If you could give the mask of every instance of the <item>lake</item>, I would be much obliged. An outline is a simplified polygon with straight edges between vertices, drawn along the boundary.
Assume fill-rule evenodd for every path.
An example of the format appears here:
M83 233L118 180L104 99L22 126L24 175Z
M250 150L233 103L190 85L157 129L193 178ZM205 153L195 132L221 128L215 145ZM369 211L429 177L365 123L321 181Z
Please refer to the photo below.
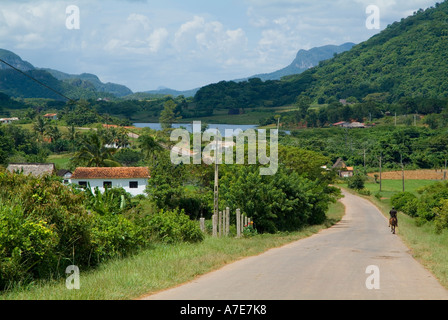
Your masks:
M218 130L220 131L222 136L225 136L225 133L226 129L235 130L240 129L243 131L245 131L249 129L253 129L257 128L257 125L243 125L221 124L208 124L208 130L214 130L212 131ZM162 129L161 124L159 123L134 123L134 126L138 128L143 128L148 127L152 129L157 131L161 131ZM190 132L194 131L193 130L193 126L192 123L190 124L173 124L172 127L176 129L181 127L184 128Z

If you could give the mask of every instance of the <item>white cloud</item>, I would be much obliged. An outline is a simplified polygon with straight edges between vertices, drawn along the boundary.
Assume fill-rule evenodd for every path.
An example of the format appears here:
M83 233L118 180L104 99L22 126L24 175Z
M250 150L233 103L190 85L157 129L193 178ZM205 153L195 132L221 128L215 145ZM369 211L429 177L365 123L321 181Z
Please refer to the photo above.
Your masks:
M193 19L182 24L176 32L174 38L173 47L180 53L187 54L190 58L194 57L197 59L217 59L217 63L225 60L239 55L246 50L247 40L245 33L241 28L235 29L227 29L220 21L207 21L204 17L196 16Z
M236 79L259 73L274 71L291 63L298 50L329 44L341 44L348 41L359 42L366 40L379 30L367 30L365 26L366 14L365 10L368 5L375 4L381 9L381 27L405 17L414 11L434 4L436 0L247 0L239 1L234 10L230 10L231 3L224 0L175 2L171 0L162 1L98 0L67 0L63 1L45 0L0 0L0 47L14 51L36 66L49 67L72 73L92 72L98 74L102 80L119 82L129 86L134 90L148 90L163 85L179 89L189 89L213 82ZM66 6L75 4L80 7L81 13L81 30L68 31L65 26Z

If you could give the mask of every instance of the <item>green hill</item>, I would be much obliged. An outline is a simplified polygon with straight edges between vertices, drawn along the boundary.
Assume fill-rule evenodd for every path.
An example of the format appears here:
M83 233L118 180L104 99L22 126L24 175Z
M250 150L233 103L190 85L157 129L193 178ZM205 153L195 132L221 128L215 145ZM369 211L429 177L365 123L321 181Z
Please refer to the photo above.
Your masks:
M378 34L329 60L321 61L319 65L298 75L287 76L278 81L223 82L202 88L195 96L196 105L200 109L229 108L261 107L265 106L276 107L297 102L298 96L306 97L305 100L322 104L349 98L353 101L362 101L367 95L385 103L392 103L411 98L439 99L445 100L448 96L448 2L444 2L426 10L421 9L413 15L392 24Z
M18 55L8 50L0 49L0 59L55 90L72 99L84 99L109 98L131 94L133 92L124 86L109 83L105 84L100 81L97 76L89 74L75 75L71 75L58 71L50 69L42 69L36 68L30 63L21 59ZM60 100L64 98L21 73L15 70L6 64L0 62L0 92L12 97L23 98L44 98Z
M314 99L327 100L332 97L343 99L354 97L360 100L372 93L383 93L389 102L395 102L404 97L420 97L444 99L448 96L448 2L444 2L426 10L421 9L412 16L390 25L377 35L330 60L320 63L318 67L312 69L299 76L288 77L288 81L296 81L303 76L312 76L316 82L303 93Z

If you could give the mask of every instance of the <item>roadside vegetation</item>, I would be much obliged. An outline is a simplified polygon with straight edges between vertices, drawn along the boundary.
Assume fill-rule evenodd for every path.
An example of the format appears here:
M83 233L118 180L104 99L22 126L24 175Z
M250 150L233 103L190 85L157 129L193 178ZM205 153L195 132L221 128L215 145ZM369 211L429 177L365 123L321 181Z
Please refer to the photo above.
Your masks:
M35 281L31 283L22 283L0 295L0 300L121 300L136 299L192 280L202 274L208 273L236 260L262 253L272 248L279 247L312 235L336 223L343 217L346 208L339 202L330 205L326 220L323 224L303 228L299 231L270 234L260 234L255 236L238 239L233 237L219 238L213 238L207 233L203 242L193 244L184 242L180 243L170 244L155 242L148 248L125 258L116 258L104 263L94 270L86 271L81 270L80 279L81 290L67 290L65 283L65 276L51 281Z

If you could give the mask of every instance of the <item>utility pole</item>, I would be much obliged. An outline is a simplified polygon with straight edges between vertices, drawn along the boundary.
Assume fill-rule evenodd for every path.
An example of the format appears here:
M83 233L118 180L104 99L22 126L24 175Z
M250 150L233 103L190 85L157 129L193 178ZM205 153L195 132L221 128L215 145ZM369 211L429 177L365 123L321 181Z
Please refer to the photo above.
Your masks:
M446 180L447 170L447 160L445 157L445 165L444 172L444 176L443 180Z
M218 156L218 148L219 150L218 142L216 139L215 160L215 172L214 191L214 215L218 216L219 212L219 175Z
M379 164L380 166L380 173L379 171L380 177L380 193L382 190L382 151L380 154Z
M364 165L364 169L366 166L366 150L364 147L363 151Z
M395 126L397 126L397 114L395 111Z
M401 157L400 163L401 161L402 175L402 187L404 193L405 191L405 177L404 173L403 158L402 153L400 153L400 159Z

